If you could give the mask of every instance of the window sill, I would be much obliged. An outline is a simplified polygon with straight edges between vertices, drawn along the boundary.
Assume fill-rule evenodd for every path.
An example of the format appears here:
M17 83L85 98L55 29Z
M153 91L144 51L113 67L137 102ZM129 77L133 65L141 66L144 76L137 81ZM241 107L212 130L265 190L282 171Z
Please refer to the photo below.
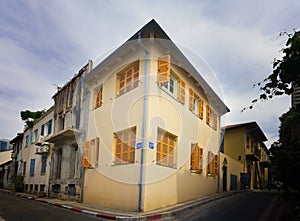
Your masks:
M173 169L177 169L177 165L171 166L164 165L159 163L156 163L156 165L168 168Z
M202 171L194 170L190 170L191 173L196 174L200 174L198 175L202 174Z

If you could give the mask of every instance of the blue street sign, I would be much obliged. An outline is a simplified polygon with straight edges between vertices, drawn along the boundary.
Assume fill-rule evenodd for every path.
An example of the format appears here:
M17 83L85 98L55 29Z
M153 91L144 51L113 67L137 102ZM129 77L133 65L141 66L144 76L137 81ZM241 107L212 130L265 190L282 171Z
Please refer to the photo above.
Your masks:
M154 149L154 143L153 142L149 142L149 147L150 149Z
M140 142L136 144L136 149L138 149L142 148L142 143Z

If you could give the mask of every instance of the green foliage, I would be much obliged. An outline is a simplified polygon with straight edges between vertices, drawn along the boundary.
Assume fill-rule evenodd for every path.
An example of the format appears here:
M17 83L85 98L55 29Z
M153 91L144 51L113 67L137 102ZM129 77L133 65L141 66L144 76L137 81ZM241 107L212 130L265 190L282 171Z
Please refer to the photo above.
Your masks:
M281 122L279 134L279 142L274 143L270 148L272 165L272 174L276 180L282 181L284 186L285 190L295 190L300 192L300 139L291 139L292 131L293 128L300 124L300 113L298 113L292 109L285 113L279 118Z
M14 183L14 190L17 192L23 192L24 188L23 177L24 176L19 175L15 176L13 181Z
M282 59L274 60L273 65L273 72L262 82L253 85L253 87L259 86L261 93L258 99L254 99L251 104L248 108L252 109L254 104L255 104L259 101L265 101L273 98L277 96L289 95L293 92L292 83L300 86L300 76L299 72L300 68L300 31L295 31L292 35L285 32L280 34L280 36L287 35L288 39L286 43L286 47L282 49L283 55ZM247 109L247 108L243 108L242 112Z
M25 126L30 128L33 127L34 121L38 119L47 111L43 110L39 111L32 112L34 111L24 110L26 111L22 111L20 112L21 118L24 122L25 120Z

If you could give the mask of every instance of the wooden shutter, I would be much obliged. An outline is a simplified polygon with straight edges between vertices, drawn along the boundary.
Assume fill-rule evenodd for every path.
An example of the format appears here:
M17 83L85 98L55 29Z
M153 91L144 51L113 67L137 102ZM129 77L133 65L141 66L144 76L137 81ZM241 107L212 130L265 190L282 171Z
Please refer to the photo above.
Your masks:
M85 141L84 143L84 147L82 159L82 166L85 168L90 166L89 159L90 143L90 141Z
M183 105L185 102L185 83L184 81L180 79L179 81L180 81L179 85L180 83L179 98L179 103L180 101Z
M191 89L189 89L189 110L193 111L194 109L194 91Z
M169 82L170 76L170 55L166 55L158 58L158 83L161 84L167 84Z
M199 116L202 120L203 119L204 111L204 104L202 99L199 99Z
M206 124L210 125L208 124L210 124L210 108L208 104L206 107Z
M216 176L218 175L218 156L216 153L214 156L214 165L213 163L214 167L213 175Z
M200 170L199 169L199 159L200 161L199 152L199 146L197 144L193 144L192 146L191 161L191 170L196 171Z
M102 104L102 85L101 87L98 91L95 104L95 108L97 108L101 106Z
M199 173L203 172L203 148L199 148Z
M94 162L94 166L98 166L99 151L99 137L96 137L95 140L95 144L94 149L95 147L94 152L94 160L93 158Z

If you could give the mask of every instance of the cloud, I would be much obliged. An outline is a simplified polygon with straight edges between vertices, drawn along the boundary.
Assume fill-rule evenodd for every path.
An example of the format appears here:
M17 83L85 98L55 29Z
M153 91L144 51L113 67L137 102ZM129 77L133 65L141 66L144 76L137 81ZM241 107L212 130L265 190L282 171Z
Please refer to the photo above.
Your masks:
M294 28L299 28L300 16L298 12L300 1L287 1L274 3L270 1L252 1L248 2L228 1L190 1L188 5L185 1L135 1L130 4L126 1L100 1L96 0L82 1L50 1L46 3L37 1L0 1L0 8L1 17L0 24L0 71L1 75L0 90L0 123L7 126L0 128L0 136L11 137L22 129L19 117L19 111L25 109L40 109L50 107L53 103L51 98L57 88L52 84L62 85L70 79L90 58L94 59L125 41L152 18L156 19L172 40L187 48L207 63L214 73L215 78L202 73L209 83L219 85L225 102L232 111L226 117L227 124L253 120L257 121L267 135L272 137L278 129L278 118L290 105L287 97L262 104L254 110L240 114L240 109L249 104L259 93L251 87L253 83L263 80L272 70L271 63L274 57L280 57L279 49L285 44L285 39L278 37L278 33L283 30L290 31Z

